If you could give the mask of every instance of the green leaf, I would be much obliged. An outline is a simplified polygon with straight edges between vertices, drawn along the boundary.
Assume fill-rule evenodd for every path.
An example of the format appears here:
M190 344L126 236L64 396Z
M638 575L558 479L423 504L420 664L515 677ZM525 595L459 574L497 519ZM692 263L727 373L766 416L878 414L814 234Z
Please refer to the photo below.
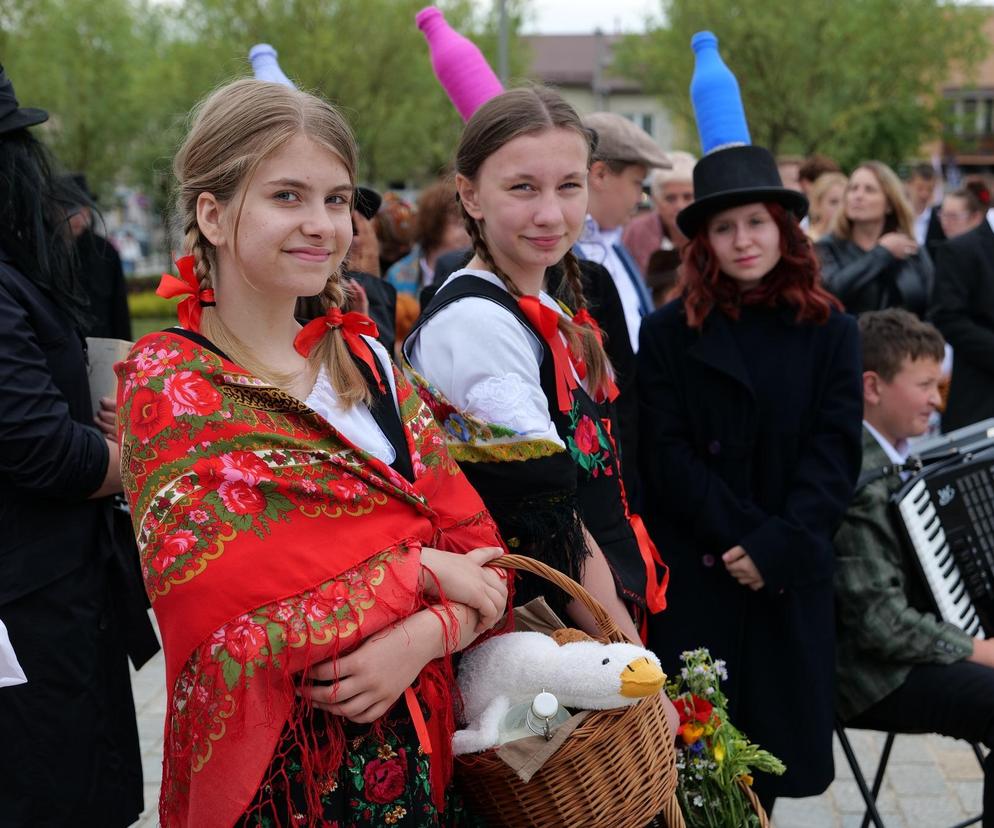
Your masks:
M645 36L630 36L614 49L616 72L641 79L647 90L655 92L686 129L683 145L699 153L687 89L695 66L689 44L692 33L709 28L718 36L722 57L738 78L753 141L777 154L819 152L833 157L846 169L869 157L895 165L917 155L925 141L937 137L941 129L942 88L959 68L968 79L988 49L982 23L988 12L981 7L927 0L795 0L786 14L781 4L748 0L660 0L662 24L652 27Z
M232 690L238 683L242 673L242 665L229 656L226 658L222 659L222 673L228 690ZM226 651L223 655L227 656Z
M274 655L283 651L285 647L285 639L283 631L283 626L279 623L270 621L265 624L265 627L270 648Z

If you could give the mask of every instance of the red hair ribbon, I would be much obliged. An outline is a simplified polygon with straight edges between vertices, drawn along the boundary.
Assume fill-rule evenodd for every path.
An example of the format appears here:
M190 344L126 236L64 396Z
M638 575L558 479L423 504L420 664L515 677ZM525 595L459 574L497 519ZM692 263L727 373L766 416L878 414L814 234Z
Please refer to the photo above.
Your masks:
M559 313L542 304L536 296L525 296L518 299L518 305L528 320L539 332L548 345L553 356L558 408L562 412L570 411L572 404L572 392L577 386L577 382L570 367L571 359L558 327Z
M594 317L584 308L573 314L572 323L592 330L599 344L603 347L603 332ZM613 379L609 374L604 387L600 402L605 398L612 403L618 397L619 391ZM582 358L571 354L578 374L581 378L586 379L586 366Z
M381 392L386 390L377 362L368 343L362 340L361 333L377 339L379 329L370 318L357 312L342 313L339 307L331 307L325 315L313 320L303 327L294 340L294 347L303 357L308 357L313 349L330 329L340 328L349 351L369 368L378 384Z
M646 601L649 612L655 614L665 609L667 605L666 595L669 579L669 567L663 560L656 546L652 540L640 516L630 511L627 495L619 465L619 473L616 477L626 518L635 536L637 544L646 572ZM602 422L611 445L614 456L618 457L617 445L612 432L611 419L603 419ZM647 626L643 624L643 628L639 633L646 644Z
M185 329L199 333L203 306L215 306L215 295L212 289L201 289L195 272L193 255L179 257L175 262L181 278L166 273L162 274L160 283L155 292L158 296L169 299L185 295L189 297L178 303L177 312L179 325Z

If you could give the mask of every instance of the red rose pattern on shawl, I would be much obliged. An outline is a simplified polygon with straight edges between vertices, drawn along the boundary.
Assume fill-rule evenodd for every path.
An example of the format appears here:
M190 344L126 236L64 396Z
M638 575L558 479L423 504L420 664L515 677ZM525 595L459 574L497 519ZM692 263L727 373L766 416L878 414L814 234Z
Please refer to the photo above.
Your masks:
M165 332L144 338L120 366L120 422L128 424L122 437L122 475L133 513L147 590L153 602L199 575L224 553L224 545L247 531L265 539L274 524L294 513L309 518L367 515L388 501L386 493L367 484L368 461L348 445L328 438L315 447L313 433L300 432L301 417L262 406L241 404L225 388L266 386L250 375L226 373L220 359ZM257 608L223 625L191 655L171 687L167 725L168 754L192 759L181 767L168 768L161 791L163 812L182 813L193 775L206 765L237 712L239 694L261 668L279 668L291 650L332 645L336 648L360 630L364 616L376 603L376 586L382 583L391 567L407 558L408 549L401 544L386 550L357 567L306 592ZM454 477L460 470L445 450L445 441L430 412L404 378L395 370L399 409L410 438L417 477L432 469ZM380 472L396 487L407 485L394 470Z
M257 671L280 665L290 651L336 644L346 646L361 628L365 613L376 605L376 588L384 582L390 566L402 560L407 550L397 547L308 592L266 605L239 617L220 628L196 650L177 679L170 702L168 738L175 755L190 755L191 763L184 768L175 769L179 776L173 778L173 790L163 791L162 796L176 798L176 789L188 788L191 778L210 760L214 745L227 734L230 721L238 715L236 688L254 677Z

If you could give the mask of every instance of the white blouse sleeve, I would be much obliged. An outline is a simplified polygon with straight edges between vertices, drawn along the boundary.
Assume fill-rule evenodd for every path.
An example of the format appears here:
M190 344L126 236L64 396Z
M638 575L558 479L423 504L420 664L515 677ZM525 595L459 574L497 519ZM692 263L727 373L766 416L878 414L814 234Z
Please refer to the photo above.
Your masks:
M455 406L487 422L505 426L522 435L550 440L563 446L550 417L547 400L540 384L539 368L543 354L543 348L537 337L504 308L489 299L468 296L451 303L426 322L420 329L409 349L410 363Z

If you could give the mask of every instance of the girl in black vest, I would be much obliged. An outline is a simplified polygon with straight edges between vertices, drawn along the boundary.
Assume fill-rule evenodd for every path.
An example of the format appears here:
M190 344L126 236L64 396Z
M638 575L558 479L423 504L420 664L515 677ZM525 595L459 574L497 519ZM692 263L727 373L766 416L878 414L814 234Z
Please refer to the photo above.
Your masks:
M621 476L611 401L617 393L598 329L585 309L579 267L571 249L582 228L587 202L586 179L594 136L584 128L574 110L554 92L538 87L508 91L483 105L468 123L457 151L456 180L460 205L476 253L466 268L449 276L405 344L405 353L421 393L449 434L451 451L482 496L512 550L537 557L581 581L632 639L639 637L633 618L661 608L666 573L639 521L628 513ZM562 290L556 299L544 292L546 269L563 268ZM565 611L587 630L597 632L586 610L573 603ZM537 592L554 593L523 578L518 604ZM558 596L546 595L555 606Z

